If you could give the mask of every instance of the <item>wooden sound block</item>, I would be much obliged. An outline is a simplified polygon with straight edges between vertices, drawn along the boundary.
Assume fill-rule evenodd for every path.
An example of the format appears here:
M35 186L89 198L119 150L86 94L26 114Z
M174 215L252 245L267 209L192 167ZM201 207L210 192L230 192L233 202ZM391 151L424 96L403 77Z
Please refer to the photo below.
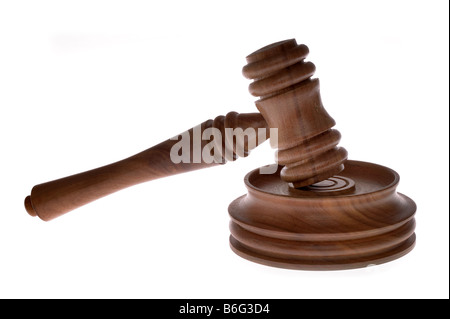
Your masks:
M396 191L399 181L399 175L391 169L371 163L348 160L345 164L345 169L337 175L313 185L297 189L290 186L280 178L281 165L275 174L261 174L259 169L253 170L244 179L249 194L240 197L231 203L229 207L231 236L230 243L232 250L238 255L251 261L275 267L310 270L336 270L358 268L388 262L403 256L412 250L415 244L415 216L416 205L410 198Z

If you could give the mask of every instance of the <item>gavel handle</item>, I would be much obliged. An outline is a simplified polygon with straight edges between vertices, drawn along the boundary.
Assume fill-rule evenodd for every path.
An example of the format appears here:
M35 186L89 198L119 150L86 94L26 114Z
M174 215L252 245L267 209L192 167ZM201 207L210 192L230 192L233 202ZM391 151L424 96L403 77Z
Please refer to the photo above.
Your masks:
M224 116L220 116L202 123L198 126L178 135L189 139L190 153L190 161L175 163L171 160L171 151L173 146L180 141L173 139L169 139L142 152L120 161L91 170L34 186L30 195L25 198L25 208L30 215L37 216L43 220L48 221L88 203L128 187L141 183L164 177L217 165L217 162L205 162L201 156L194 155L193 148L202 149L215 138L194 140L207 129L214 127L218 129L223 133L225 127L245 129L251 127L255 129L260 128L267 128L267 124L260 113L239 114L232 112ZM226 145L225 136L222 136L222 141L213 141L222 145ZM256 146L269 137L267 134L264 139L257 138ZM225 162L223 155L221 163ZM228 147L235 148L234 144ZM195 128L197 133L193 133Z

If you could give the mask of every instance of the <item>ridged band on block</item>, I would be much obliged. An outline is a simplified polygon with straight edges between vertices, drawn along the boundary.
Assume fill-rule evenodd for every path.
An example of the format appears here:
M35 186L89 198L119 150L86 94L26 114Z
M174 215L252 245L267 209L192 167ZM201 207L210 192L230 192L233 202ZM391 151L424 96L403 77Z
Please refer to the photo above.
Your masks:
M290 189L279 180L280 167L275 175L264 175L255 170L246 175L245 181L248 193L232 202L229 207L230 221L230 243L233 250L239 255L250 260L269 265L286 268L323 270L328 269L349 269L387 262L403 256L413 248L415 243L415 216L416 205L410 198L396 191L399 180L398 174L388 168L374 164L348 160L345 170L338 176L317 186L306 189ZM343 184L337 187L340 180Z

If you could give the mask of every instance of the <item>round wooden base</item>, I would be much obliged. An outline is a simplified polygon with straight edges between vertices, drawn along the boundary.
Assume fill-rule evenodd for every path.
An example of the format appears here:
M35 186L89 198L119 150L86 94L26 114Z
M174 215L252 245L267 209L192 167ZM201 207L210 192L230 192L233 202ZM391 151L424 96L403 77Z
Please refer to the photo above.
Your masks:
M294 269L317 270L334 270L358 268L391 261L405 255L415 247L415 223L414 216L416 209L415 203L405 195L396 192L399 176L394 170L375 164L350 160L345 163L345 169L338 175L316 184L299 189L293 188L279 178L280 166L275 174L261 174L259 168L251 172L244 178L248 193L232 202L229 207L231 236L230 243L232 250L240 256L252 261L271 266Z

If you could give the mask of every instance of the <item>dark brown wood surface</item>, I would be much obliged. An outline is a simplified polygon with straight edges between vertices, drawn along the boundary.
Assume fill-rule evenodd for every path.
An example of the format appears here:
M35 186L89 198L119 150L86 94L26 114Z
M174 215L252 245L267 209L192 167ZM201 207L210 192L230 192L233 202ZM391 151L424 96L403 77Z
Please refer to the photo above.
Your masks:
M338 145L341 137L340 132L331 128L336 124L323 107L320 95L319 79L311 79L315 71L314 63L304 61L309 52L308 48L292 39L274 43L254 52L247 57L247 64L243 69L243 75L254 80L249 87L250 94L261 97L255 103L271 128L278 128L278 145L271 145L277 149L278 163L276 174L264 174L265 170L257 169L246 175L245 182L248 192L231 203L229 207L230 221L230 246L235 253L242 257L255 262L276 267L311 270L335 270L357 268L391 261L408 253L415 246L415 219L416 205L410 198L396 192L400 176L394 171L385 167L369 163L347 160L347 151Z
M276 174L261 174L258 169L250 172L244 180L249 193L232 202L229 207L231 236L230 243L233 251L244 258L267 265L286 268L316 270L332 270L356 268L391 261L404 255L413 249L415 242L415 219L416 205L409 197L395 192L399 182L399 176L395 171L379 165L350 160L345 163L345 168L340 174L313 186L297 189L292 188L280 179L281 165Z
M243 72L246 77L254 80L249 89L252 94L260 97L255 104L261 113L243 114L232 113L203 122L200 126L201 133L210 128L217 128L221 134L220 140L213 139L217 146L216 162L205 162L201 156L196 164L191 151L188 163L174 163L170 157L171 151L178 140L170 139L140 153L118 162L89 171L35 186L24 202L28 214L50 220L94 200L133 185L163 177L208 167L244 156L265 139L256 135L248 137L241 153L234 138L226 138L225 128L273 128L278 130L276 136L271 134L271 145L277 149L278 164L274 164L273 170L254 170L245 177L248 193L230 203L230 244L233 251L249 260L271 266L296 269L326 270L349 269L387 262L407 254L415 245L415 219L416 205L410 198L396 191L400 176L390 168L370 163L347 160L347 151L338 145L341 134L332 128L335 123L323 106L320 95L319 80L311 78L315 71L314 63L304 61L309 52L308 48L292 39L272 44L250 54ZM194 148L194 128L188 131L190 148ZM201 139L200 150L210 143L212 139ZM263 137L268 138L268 129ZM264 174L268 171L277 173Z
M168 176L218 165L216 162L210 163L205 162L200 156L200 163L195 163L193 158L194 154L190 151L190 159L188 163L174 163L169 156L172 148L178 141L173 139L169 139L147 150L123 160L85 172L34 186L29 196L25 200L25 208L30 215L37 216L46 221L50 220L90 202L128 187L141 183ZM215 149L221 154L214 154L221 159L220 163L225 163L226 148L229 148L230 160L236 159L237 155L233 153L235 146L228 141L228 146L225 140L225 128L267 128L266 122L259 113L241 114L232 111L225 116L218 116L213 120L209 120L202 123L200 133L203 133L205 129L214 127L223 132L221 141L214 141L222 146ZM193 128L188 131L190 146L193 150ZM200 150L214 139L201 140ZM244 156L249 154L248 139L244 149ZM259 139L255 136L255 145L261 143L265 139Z
M254 80L249 87L250 93L261 98L255 104L268 123L270 127L278 129L278 145L272 145L278 149L278 163L285 166L280 173L281 178L296 188L313 184L336 174L343 170L343 164L347 157L347 152L343 147L336 147L340 140L340 133L332 128L335 123L323 106L320 95L319 79L311 79L315 71L314 63L304 61L310 51L306 45L298 45L294 38L278 42L262 48L247 56L247 64L243 69L244 76Z

